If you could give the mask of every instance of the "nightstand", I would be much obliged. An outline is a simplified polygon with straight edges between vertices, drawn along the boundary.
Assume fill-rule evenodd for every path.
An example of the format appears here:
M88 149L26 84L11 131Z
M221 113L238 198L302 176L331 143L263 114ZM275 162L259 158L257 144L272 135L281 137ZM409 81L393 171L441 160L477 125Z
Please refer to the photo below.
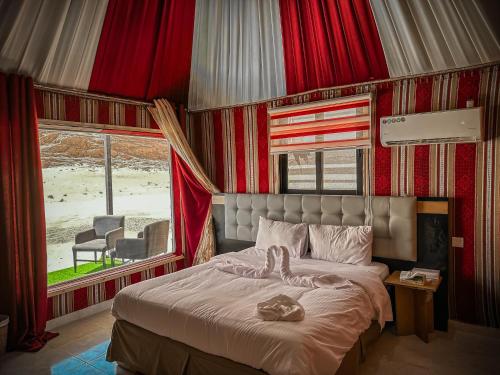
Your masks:
M395 285L396 313L396 331L397 335L408 335L415 334L428 344L429 340L429 333L433 332L434 328L433 299L433 295L437 290L442 280L442 276L438 280L428 281L423 285L416 285L400 280L400 271L395 271L385 279L384 284Z

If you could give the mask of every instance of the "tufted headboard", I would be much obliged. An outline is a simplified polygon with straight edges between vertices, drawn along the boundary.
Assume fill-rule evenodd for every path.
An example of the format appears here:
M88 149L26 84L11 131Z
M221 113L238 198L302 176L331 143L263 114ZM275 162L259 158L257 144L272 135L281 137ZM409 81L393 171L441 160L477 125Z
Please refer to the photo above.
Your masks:
M230 239L248 241L255 241L257 236L259 217L262 216L266 218L293 223L303 222L313 224L352 225L373 225L374 235L373 256L393 259L417 261L417 206L415 197L376 197L316 195L282 194L224 194L225 238ZM369 203L371 199L371 208Z

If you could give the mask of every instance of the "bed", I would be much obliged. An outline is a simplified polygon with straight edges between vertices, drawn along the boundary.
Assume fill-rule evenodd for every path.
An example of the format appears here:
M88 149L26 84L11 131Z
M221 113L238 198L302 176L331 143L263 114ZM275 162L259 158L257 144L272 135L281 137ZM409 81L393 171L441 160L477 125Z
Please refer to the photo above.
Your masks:
M351 265L308 258L291 259L291 268L298 274L336 274L353 282L352 287L337 290L317 288L313 289L295 287L284 284L277 273L266 279L251 279L218 270L215 266L218 262L229 261L260 266L264 261L263 250L251 247L242 251L221 254L205 264L129 286L118 293L113 304L112 312L116 319L107 358L131 370L148 374L335 374L354 373L365 346L376 337L387 320L392 320L390 301L382 282L388 273L388 267L377 262L366 266ZM410 251L415 217L415 200L411 198L386 198L369 207L369 215L373 215L376 243L390 244L391 249L399 249L393 244L405 242L404 250ZM247 228L254 223L254 207L262 199L271 200L270 204L275 205L277 195L230 195L226 202L226 211L232 209L231 202L236 202L234 214L226 212L226 234L235 238L254 234L254 228ZM306 311L305 320L298 322L269 322L260 320L255 313L255 304L280 293L288 295L301 303ZM352 212L362 207L362 223L368 220L365 199L360 197L347 197L345 202L340 201L341 223L359 219ZM319 197L320 223L336 221L333 203L324 201ZM282 196L284 211L280 218L273 207L263 214L260 206L255 209L256 214L286 221L288 197L296 201L296 196ZM301 215L300 220L311 223L319 216ZM236 230L232 232L233 219L236 218ZM409 256L396 251L395 256ZM351 210L350 215L341 210ZM250 210L246 207L250 198Z

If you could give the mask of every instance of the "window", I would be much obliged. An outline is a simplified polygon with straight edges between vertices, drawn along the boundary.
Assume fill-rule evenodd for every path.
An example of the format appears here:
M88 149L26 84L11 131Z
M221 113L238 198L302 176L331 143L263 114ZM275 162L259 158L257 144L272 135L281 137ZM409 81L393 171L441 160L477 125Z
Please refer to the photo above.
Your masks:
M362 195L362 151L354 149L340 149L320 152L304 152L285 154L280 155L281 193L287 193L335 194L343 194Z
M47 250L49 285L83 276L104 269L102 258L95 262L93 253L79 253L77 258L90 260L77 263L77 273L73 268L73 258L72 247L77 233L92 227L94 216L105 215L125 215L125 238L137 238L138 232L142 231L145 225L161 220L171 220L170 177L168 147L164 139L132 136L107 135L84 132L65 131L40 129L40 146L42 166L47 234ZM166 252L172 251L172 236L170 231ZM111 267L108 251L105 267ZM120 265L122 261L118 259L115 265Z
M371 129L372 115L371 106L372 98L371 93L275 108L268 110L270 141L270 153L280 155L281 189L282 193L348 194L362 195L362 149L371 147L372 136Z

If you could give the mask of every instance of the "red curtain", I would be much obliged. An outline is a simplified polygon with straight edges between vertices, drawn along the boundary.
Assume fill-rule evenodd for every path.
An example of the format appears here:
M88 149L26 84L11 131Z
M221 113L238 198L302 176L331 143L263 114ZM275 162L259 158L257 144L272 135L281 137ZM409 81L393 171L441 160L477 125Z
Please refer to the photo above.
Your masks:
M0 73L0 164L1 168L0 203L0 313L9 315L10 319L8 342L8 348L35 351L40 349L53 334L45 332L47 312L47 273L46 240L42 176L33 84L32 79L13 75L7 76Z
M284 53L287 89L288 95L319 88L385 78L389 76L380 39L372 12L368 0L280 0L280 6Z
M190 73L192 42L194 23L195 0L110 0L103 26L89 85L89 91L140 99L150 99L162 97L178 103L187 103Z
M172 164L172 178L174 186L174 199L178 214L175 215L176 248L176 254L182 254L182 242L185 238L185 246L186 266L191 266L193 262L195 255L201 236L204 225L205 219L210 209L211 205L212 194L205 189L198 181L191 171L187 164L172 150L171 158ZM183 221L185 235L183 239L180 220Z

